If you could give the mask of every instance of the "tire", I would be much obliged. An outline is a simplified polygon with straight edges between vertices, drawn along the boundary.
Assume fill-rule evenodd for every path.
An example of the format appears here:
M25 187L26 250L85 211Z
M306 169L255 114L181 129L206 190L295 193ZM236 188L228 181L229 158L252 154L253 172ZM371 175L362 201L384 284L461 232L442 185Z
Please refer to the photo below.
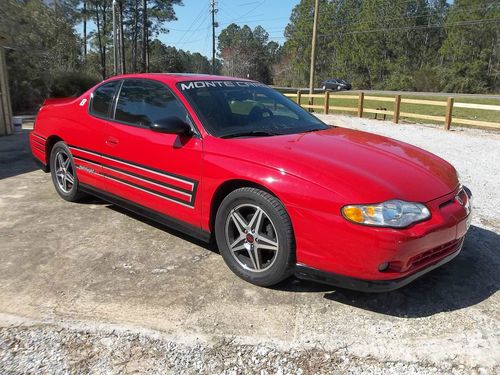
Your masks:
M264 191L255 188L245 187L236 190L227 195L220 205L216 215L215 226L215 235L219 250L226 264L237 276L250 283L261 286L272 286L292 275L295 264L295 243L290 219L282 203L274 196Z
M323 91L327 91L327 89L326 85L323 85L322 89Z
M52 179L55 189L60 196L67 201L74 202L81 200L86 195L79 190L79 184L76 175L76 170L73 158L69 149L63 141L59 141L52 148L50 156L50 167ZM65 168L61 170L60 165L65 164Z
M337 86L337 91L342 91L342 87L341 86Z

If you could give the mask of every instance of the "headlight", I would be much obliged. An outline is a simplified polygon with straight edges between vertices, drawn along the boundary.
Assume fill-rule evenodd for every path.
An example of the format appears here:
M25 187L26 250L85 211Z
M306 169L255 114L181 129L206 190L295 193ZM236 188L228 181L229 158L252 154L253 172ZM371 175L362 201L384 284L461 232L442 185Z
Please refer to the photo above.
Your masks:
M350 221L361 224L375 226L401 228L406 227L413 223L424 220L430 217L429 209L425 205L418 203L407 202L399 200L391 200L379 204L369 205L347 205L342 208L342 213L345 218Z

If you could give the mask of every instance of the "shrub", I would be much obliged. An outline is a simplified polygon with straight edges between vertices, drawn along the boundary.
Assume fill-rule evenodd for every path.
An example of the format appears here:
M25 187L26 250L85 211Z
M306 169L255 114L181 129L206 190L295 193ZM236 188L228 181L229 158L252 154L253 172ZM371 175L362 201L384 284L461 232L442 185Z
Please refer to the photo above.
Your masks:
M80 95L99 82L99 77L82 72L61 72L54 76L51 81L48 88L49 96L58 98L63 97L75 97Z

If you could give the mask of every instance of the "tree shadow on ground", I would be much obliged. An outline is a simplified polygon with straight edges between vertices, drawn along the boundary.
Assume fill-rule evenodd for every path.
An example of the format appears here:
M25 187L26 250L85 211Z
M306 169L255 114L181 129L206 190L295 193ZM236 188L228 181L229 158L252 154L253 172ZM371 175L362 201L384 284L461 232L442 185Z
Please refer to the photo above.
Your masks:
M24 130L21 134L17 134L0 137L0 180L26 173L39 169L32 156L29 144L29 135L30 131Z
M362 309L393 316L409 318L414 318L430 316L439 313L457 310L475 305L487 299L500 289L500 236L495 232L475 226L471 226L463 247L461 254L449 263L425 275L406 286L396 291L385 293L365 293L330 287L330 291L324 293L324 298ZM325 287L321 285L317 287L308 282L301 287L299 282L289 281L283 288L298 291L308 291L323 292Z

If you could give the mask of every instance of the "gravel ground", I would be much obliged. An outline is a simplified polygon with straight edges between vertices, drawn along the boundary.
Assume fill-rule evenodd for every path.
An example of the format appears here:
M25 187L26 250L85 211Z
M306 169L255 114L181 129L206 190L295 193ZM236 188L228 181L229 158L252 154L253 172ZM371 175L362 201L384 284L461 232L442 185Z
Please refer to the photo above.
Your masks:
M5 213L0 222L0 374L119 374L132 373L177 374L331 374L500 374L500 222L497 216L500 200L500 133L461 128L447 133L435 126L400 124L342 116L319 116L329 123L381 134L413 144L433 152L454 164L463 181L474 193L474 219L463 252L455 261L396 292L378 295L349 292L291 280L275 289L258 288L241 281L228 272L218 255L194 242L101 204L71 205L59 199L50 185L50 177L34 170L24 145L18 154L14 146L2 144L9 138L0 139L0 209ZM36 223L41 220L48 224L42 231ZM64 226L64 215L73 219Z
M25 322L24 325L0 329L0 366L3 374L34 373L67 374L116 374L133 373L156 374L307 374L329 374L333 373L358 374L488 374L487 370L481 367L469 368L449 362L445 362L438 365L424 362L412 363L401 361L382 361L369 357L360 358L349 354L348 348L340 348L335 351L328 351L316 346L309 346L284 350L266 344L247 345L238 343L236 337L224 337L209 343L199 341L190 345L173 341L159 333L120 327L114 328L101 326L99 330L91 329L80 324L71 326L65 325L30 324Z

